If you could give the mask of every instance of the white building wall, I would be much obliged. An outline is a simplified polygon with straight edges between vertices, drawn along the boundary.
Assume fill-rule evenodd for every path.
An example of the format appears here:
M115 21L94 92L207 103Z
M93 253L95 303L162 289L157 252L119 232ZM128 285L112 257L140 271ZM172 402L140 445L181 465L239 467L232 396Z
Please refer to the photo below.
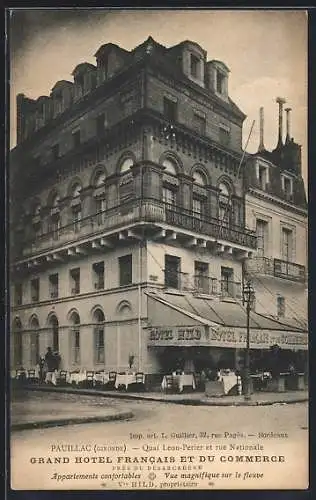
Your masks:
M209 264L209 276L218 280L221 280L221 266L233 268L234 272L234 282L242 282L242 263L232 257L215 255L209 249L199 248L184 248L179 245L177 246L168 245L164 243L148 242L147 248L148 270L148 282L153 281L153 276L155 283L164 284L164 279L165 255L167 254L181 258L181 273L188 273L192 278L194 275L194 262L199 261L204 262Z
M246 197L246 226L255 231L257 219L266 220L268 224L268 243L265 257L272 259L278 259L282 260L282 246L281 231L282 227L287 227L293 230L293 262L305 266L306 270L308 266L307 257L307 253L308 243L307 239L308 231L308 223L307 216L303 214L298 214L289 209L286 209L273 202L247 194ZM277 297L282 296L285 300L285 316L288 318L296 318L300 321L307 321L308 313L308 302L307 283L301 283L285 279L262 273L252 273L251 278L256 294L256 311L263 314L277 316ZM252 257L256 257L255 251Z

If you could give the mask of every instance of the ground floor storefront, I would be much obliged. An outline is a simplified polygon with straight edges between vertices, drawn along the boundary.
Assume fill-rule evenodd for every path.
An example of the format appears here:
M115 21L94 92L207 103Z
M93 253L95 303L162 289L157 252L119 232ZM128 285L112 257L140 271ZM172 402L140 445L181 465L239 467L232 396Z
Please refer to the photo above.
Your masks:
M183 375L182 382L192 380L192 387L196 389L202 387L201 381L215 379L219 372L243 376L247 336L245 308L239 303L232 301L213 301L187 294L178 295L156 291L146 291L147 304L142 317L133 316L131 311L125 310L120 320L112 321L105 316L101 306L94 307L86 318L73 309L67 316L68 325L62 324L57 314L49 314L44 326L34 316L26 329L16 320L12 337L12 376L17 370L32 371L38 368L41 358L45 357L47 347L51 347L53 354L59 356L59 363L51 369L68 373L67 380L75 380L76 376L71 374L81 372L80 380L84 380L85 373L102 373L98 380L109 381L109 374L116 374L128 382L127 375L131 375L130 379L144 376L147 389L160 389L165 377ZM279 321L273 318L250 312L250 367L255 388L260 386L259 379L280 377L280 374L304 373L306 380L308 369L308 332L285 320Z

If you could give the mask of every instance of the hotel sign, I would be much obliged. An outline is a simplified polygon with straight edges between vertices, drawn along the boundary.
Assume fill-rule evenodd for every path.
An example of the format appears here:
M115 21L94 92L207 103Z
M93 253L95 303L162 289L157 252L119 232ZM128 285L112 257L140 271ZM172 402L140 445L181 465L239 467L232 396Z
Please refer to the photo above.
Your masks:
M149 329L148 341L148 345L157 346L196 346L215 347L246 348L246 328L232 328L220 326L216 328L201 326L196 327L158 327ZM250 329L250 348L257 349L268 349L273 345L277 345L281 348L295 350L308 350L308 335L305 333L297 333L282 331L278 331Z
M183 342L201 340L202 336L202 328L190 327L184 327L180 328L168 328L164 329L160 328L154 328L150 330L149 337L149 341L156 342L171 342L170 346L174 344L171 343L175 341L179 343Z

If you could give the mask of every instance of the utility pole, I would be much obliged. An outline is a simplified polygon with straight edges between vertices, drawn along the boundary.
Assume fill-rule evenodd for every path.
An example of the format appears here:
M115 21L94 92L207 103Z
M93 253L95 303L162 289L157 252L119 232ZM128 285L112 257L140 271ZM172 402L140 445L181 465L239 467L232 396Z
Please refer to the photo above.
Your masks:
M249 401L251 398L251 389L250 366L250 314L252 302L254 298L254 290L250 281L248 279L244 286L243 291L243 298L246 305L247 318L246 331L246 340L245 363L245 386L246 384L244 395L244 399Z

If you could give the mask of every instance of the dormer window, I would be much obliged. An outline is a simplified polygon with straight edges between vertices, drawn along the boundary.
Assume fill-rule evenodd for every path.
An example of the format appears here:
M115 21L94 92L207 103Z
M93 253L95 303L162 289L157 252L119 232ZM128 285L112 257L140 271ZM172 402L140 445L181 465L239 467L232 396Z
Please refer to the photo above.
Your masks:
M54 96L54 116L61 113L63 110L63 98L62 91L55 91Z
M190 73L193 78L199 78L200 76L200 58L195 55L191 53L190 56Z
M292 197L293 193L293 179L290 177L285 175L281 175L281 179L282 189L286 198L289 199Z
M225 87L224 87L226 75L225 75L219 70L217 70L216 75L216 91L220 94L224 94Z
M221 61L217 60L212 60L207 63L208 83L210 89L213 90L216 95L222 99L227 100L228 98L228 81L229 69L226 64Z
M256 170L258 185L259 189L264 190L266 190L267 186L269 183L269 169L267 165L257 164L257 172Z

